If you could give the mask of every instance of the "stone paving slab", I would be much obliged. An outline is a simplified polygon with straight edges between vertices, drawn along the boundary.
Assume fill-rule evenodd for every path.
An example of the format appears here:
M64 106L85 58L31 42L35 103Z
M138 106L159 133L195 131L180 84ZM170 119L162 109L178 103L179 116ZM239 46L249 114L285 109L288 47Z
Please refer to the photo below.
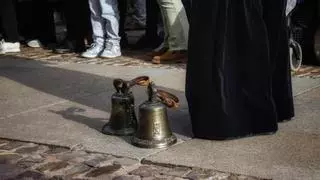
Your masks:
M75 147L71 149L53 146L48 146L31 143L25 143L17 141L11 141L0 139L0 180L7 180L12 179L17 180L61 180L82 179L80 180L91 179L134 180L152 180L156 179L177 180L182 180L186 179L193 180L203 179L224 180L258 180L258 178L216 171L212 170L178 166L163 166L151 164L142 164L137 160L129 158L121 157L98 153L89 153L82 150L81 147Z
M248 175L252 175L264 178L281 179L281 180L288 179L288 180L299 179L320 179L320 126L319 122L320 106L320 87L305 94L301 95L296 98L296 109L297 117L292 121L280 124L279 132L274 135L254 137L228 141L208 141L196 139L191 140L170 149L147 158L148 161L169 164L174 164L213 169Z

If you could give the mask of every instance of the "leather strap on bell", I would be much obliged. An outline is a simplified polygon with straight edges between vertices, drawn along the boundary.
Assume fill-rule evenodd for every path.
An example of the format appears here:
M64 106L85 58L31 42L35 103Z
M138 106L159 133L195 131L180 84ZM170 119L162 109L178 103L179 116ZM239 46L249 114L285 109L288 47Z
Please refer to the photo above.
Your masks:
M143 86L148 86L150 82L150 78L147 76L141 76L139 77L138 77L130 81L130 85L132 86L136 85Z
M179 107L179 101L178 97L172 94L162 90L157 90L157 95L164 104L170 108L175 108Z

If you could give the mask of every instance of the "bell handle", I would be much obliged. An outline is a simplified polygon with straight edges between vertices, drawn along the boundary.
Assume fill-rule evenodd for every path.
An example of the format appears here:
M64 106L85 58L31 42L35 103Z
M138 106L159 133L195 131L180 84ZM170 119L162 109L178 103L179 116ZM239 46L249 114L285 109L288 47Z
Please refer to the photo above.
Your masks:
M131 87L136 85L143 86L148 86L150 82L150 78L147 76L140 76L136 78L135 78L130 81L130 85Z
M114 87L118 93L120 92L123 86L124 81L121 79L114 79L113 84Z
M160 99L167 107L171 108L175 108L179 107L179 98L176 96L168 92L161 90L157 90L157 95Z

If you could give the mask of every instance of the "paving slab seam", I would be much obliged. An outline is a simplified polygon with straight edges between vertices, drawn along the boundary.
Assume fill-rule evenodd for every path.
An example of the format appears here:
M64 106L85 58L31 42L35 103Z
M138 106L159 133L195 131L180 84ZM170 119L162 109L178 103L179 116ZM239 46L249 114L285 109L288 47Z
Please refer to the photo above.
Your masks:
M61 100L63 101L59 101L55 103L53 103L46 105L41 106L34 108L29 109L25 111L20 112L7 115L6 115L4 119L9 118L11 118L15 116L20 115L27 113L36 111L41 109L50 107L56 105L62 104L68 102L68 100Z
M315 89L320 88L320 83L319 85L309 88L303 91L298 93L295 95L294 96L294 97L298 97L299 96L307 93Z
M34 108L29 109L25 111L20 112L11 114L1 117L0 118L2 120L8 118L12 118L12 117L28 113L36 111L47 108L57 105L62 104L73 101L74 100L80 98L84 98L96 95L100 95L99 94L112 91L111 88L110 90L102 91L90 94L85 95L72 98L69 99L71 100L62 100L55 103L53 103L41 106Z
M200 169L204 171L209 171L214 169L201 168L199 167L192 167L179 164L177 164L163 163L155 162L148 160L145 159L141 161L141 164L146 165L152 165L164 167L169 168L185 168ZM241 174L239 174L231 172L222 171L218 170L214 170L214 171L222 173L228 173L233 174L239 176L243 175ZM266 180L270 180L268 179L266 179L261 177L248 176L246 177L253 178L257 178Z

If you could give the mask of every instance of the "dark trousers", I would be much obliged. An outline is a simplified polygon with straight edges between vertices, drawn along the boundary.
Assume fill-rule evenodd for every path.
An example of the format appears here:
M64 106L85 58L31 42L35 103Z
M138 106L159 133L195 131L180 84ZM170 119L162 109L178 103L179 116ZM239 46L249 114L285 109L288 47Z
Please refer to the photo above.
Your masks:
M50 3L46 0L34 0L28 1L19 2L17 8L18 6L18 17L19 31L21 35L25 37L26 40L38 39L44 44L50 44L56 42L55 31L55 26L54 22L53 9Z
M1 0L0 3L0 18L2 28L2 32L5 40L7 42L18 42L19 40L18 28L17 23L16 9L15 4L15 0Z
M300 44L302 48L303 54L303 59L304 63L311 64L317 64L316 57L314 49L315 41L315 35L317 31L318 27L320 23L319 12L319 5L320 5L319 1L315 0L307 0L297 6L296 9L293 13L292 17L292 21L294 28L294 34L295 40L297 40Z
M158 4L156 0L147 0L146 3L146 36L152 37L157 36L157 28L159 20L159 8Z
M118 7L120 16L119 29L119 34L122 39L126 39L127 37L126 33L125 32L125 23L127 12L127 0L118 0Z
M91 28L90 15L88 0L65 0L64 3L64 13L66 21L67 31L67 40L74 42L77 48L84 49L85 43L84 45L84 40L91 37L91 32L92 32Z

